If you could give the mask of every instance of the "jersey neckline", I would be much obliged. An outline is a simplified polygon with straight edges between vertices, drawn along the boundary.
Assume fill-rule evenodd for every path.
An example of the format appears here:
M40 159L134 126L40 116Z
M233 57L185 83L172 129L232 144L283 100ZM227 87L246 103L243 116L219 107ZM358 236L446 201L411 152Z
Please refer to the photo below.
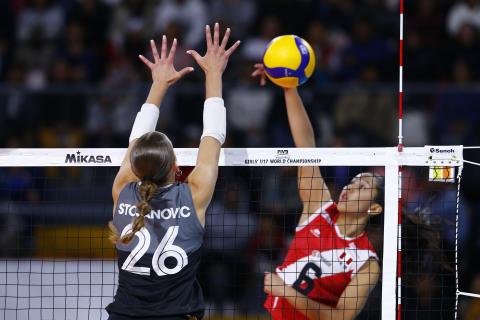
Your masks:
M303 230L307 226L320 215L325 214L328 216L325 216L326 220L333 226L338 237L346 241L353 241L360 238L365 235L365 230L356 237L350 237L343 235L340 229L336 223L339 214L338 210L334 201L330 200L319 208L313 213L309 215L307 219L296 227L296 232ZM330 213L325 210L334 205L337 212L334 217L330 217Z

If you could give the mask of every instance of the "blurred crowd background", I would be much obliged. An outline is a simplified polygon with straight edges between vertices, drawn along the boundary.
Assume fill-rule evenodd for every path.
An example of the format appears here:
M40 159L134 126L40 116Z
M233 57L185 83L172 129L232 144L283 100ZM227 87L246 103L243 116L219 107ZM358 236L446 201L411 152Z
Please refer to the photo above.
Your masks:
M159 0L1 0L0 5L0 148L76 148L126 148L133 120L148 91L151 79L148 70L138 58L138 54L150 55L148 39L160 39L162 34L180 39L175 62L177 67L194 66L194 61L184 52L189 49L204 51L204 25L216 22L232 28L232 40L242 39L242 44L231 60L224 76L224 95L228 111L228 137L225 147L293 147L286 117L281 89L270 85L260 87L257 80L250 77L254 63L260 62L266 46L271 39L282 34L296 34L307 40L315 50L317 61L314 76L299 89L315 128L318 147L372 147L397 145L397 125L399 10L399 0ZM480 1L422 0L406 2L405 33L405 100L404 133L406 146L445 144L479 145L480 139ZM0 255L42 255L35 251L36 227L49 224L105 225L111 214L109 189L112 175L98 175L90 169L32 168L8 168L0 170L1 207L0 224ZM287 168L274 171L265 170L261 178L243 173L226 173L227 180L239 181L233 189L220 182L218 198L211 208L226 215L213 216L211 226L229 226L242 242L233 239L229 246L242 253L220 260L213 241L207 247L206 269L221 276L205 280L213 290L207 290L207 297L221 309L232 309L232 291L242 278L229 279L229 267L210 263L221 260L243 266L234 258L243 255L251 258L253 248L284 248L288 239L273 226L296 222L272 205L265 210L275 215L275 219L257 214L264 209L259 194L272 204L282 200L292 212L299 208L294 183L280 190L278 183L282 177L294 182L296 171ZM202 108L204 96L203 74L197 69L170 89L163 103L157 129L166 133L177 147L197 147L202 128ZM477 191L480 169L468 166L462 185L460 238L463 251L461 255L462 290L480 293L480 265L471 257L480 250L480 235L476 230L480 222L479 199ZM66 200L80 212L93 203L106 208L76 222L64 215L68 204L58 204ZM336 188L343 186L351 172L343 167L328 171ZM465 302L460 305L466 320L480 319L479 304ZM453 203L454 188L440 187L438 199L434 204ZM46 216L33 215L28 211L55 202L56 210L43 207ZM24 205L22 214L11 214L11 201ZM23 236L23 250L5 245ZM281 261L283 252L269 249L267 256ZM442 216L441 212L455 209L450 205L437 205L437 215ZM480 155L472 151L464 155L468 160L479 161ZM423 182L412 173L411 182L419 190ZM250 231L243 233L233 226L243 224ZM443 235L453 245L454 235L450 232ZM431 292L434 285L423 284L424 292ZM211 238L215 238L215 227L209 227ZM277 235L267 239L264 234ZM226 239L221 248L229 245Z
M225 75L225 97L229 106L229 146L269 147L292 144L285 126L280 90L276 88L261 89L250 77L254 62L260 62L267 43L275 36L294 33L308 40L316 52L317 64L313 78L301 90L318 130L319 146L382 146L395 144L397 111L398 55L399 21L398 0L327 0L323 1L181 0L146 1L134 0L5 0L0 3L0 71L2 112L0 134L2 146L47 147L124 147L135 113L145 97L150 78L148 70L138 59L138 54L150 55L148 40L160 38L165 33L171 41L176 36L180 41L176 61L178 68L195 64L185 51L191 49L204 50L204 25L216 21L233 29L232 39L241 39L243 43L232 59ZM475 124L479 122L478 97L475 84L480 78L479 59L480 6L476 0L462 1L424 1L407 2L405 23L406 145L475 143L479 139ZM171 89L164 103L159 128L169 134L177 146L196 145L201 127L202 73L198 70Z

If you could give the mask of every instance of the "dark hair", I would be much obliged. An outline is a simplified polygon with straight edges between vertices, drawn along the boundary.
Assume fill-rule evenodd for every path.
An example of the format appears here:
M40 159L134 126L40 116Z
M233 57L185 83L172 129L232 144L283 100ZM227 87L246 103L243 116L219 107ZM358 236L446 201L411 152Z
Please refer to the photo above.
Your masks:
M420 264L428 260L431 264L427 273L437 271L442 269L451 271L452 267L446 258L442 249L441 226L439 221L435 223L426 219L418 209L413 213L409 213L405 210L402 210L402 229L401 240L402 252L407 256L401 261L407 265L407 270L415 270L426 269L424 265L420 266ZM366 226L366 230L369 239L378 254L381 262L383 246L384 215L380 214L370 218ZM383 176L372 174L376 185L377 192L374 201L384 208L385 184L385 180ZM422 211L429 209L422 207Z
M140 198L140 202L137 205L138 215L133 219L131 232L120 237L118 231L114 226L112 222L109 223L110 232L110 240L114 243L120 242L125 244L130 242L133 238L136 232L145 226L145 217L152 209L150 203L158 191L159 186L165 184L171 175L173 167L175 163L175 156L172 144L165 134L158 132L151 132L140 137L135 143L130 152L130 162L132 171L141 181L138 189Z

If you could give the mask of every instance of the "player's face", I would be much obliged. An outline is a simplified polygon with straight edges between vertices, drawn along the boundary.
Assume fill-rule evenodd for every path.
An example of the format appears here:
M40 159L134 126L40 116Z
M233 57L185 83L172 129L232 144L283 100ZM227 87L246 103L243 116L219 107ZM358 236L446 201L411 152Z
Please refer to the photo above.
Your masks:
M351 214L366 214L369 209L374 202L378 192L374 177L371 173L361 173L351 180L349 184L343 188L338 200L338 208L340 212Z

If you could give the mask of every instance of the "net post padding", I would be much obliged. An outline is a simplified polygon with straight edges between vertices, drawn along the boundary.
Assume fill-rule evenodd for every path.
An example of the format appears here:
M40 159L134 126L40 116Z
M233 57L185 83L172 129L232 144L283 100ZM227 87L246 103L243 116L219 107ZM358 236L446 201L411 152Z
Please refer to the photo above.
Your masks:
M397 153L392 150L389 154L388 162L385 166L385 185L384 232L383 249L382 272L382 319L395 319L397 308L396 292L397 286L397 268L398 222L398 209L399 205L398 201L399 193L399 169Z

